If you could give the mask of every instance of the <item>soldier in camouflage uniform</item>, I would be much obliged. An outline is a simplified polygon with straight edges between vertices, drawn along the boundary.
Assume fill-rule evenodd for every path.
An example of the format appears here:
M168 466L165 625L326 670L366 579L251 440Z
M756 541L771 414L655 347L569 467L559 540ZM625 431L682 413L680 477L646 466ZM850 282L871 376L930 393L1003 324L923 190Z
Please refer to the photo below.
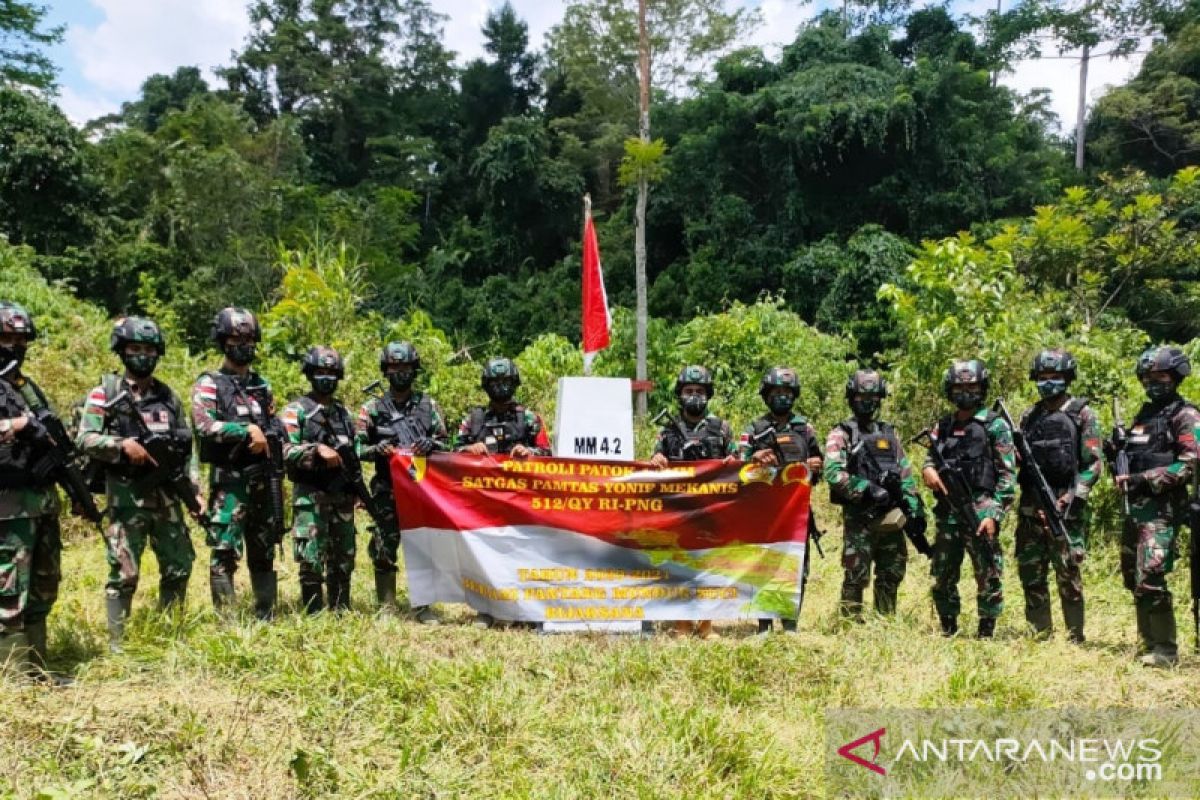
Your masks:
M834 502L843 506L843 579L840 608L841 614L861 620L864 591L870 581L872 564L875 570L874 607L879 614L894 615L898 589L905 575L908 553L904 532L906 527L922 538L927 525L912 469L894 427L876 419L882 399L887 396L887 384L875 370L857 370L847 380L845 395L854 415L835 426L826 438L824 472Z
M344 364L337 350L315 345L304 356L302 369L311 386L311 392L285 407L282 417L288 438L284 450L289 477L294 483L293 510L294 555L298 564L302 604L310 615L324 608L322 581L327 588L329 608L340 611L350 609L351 578L356 554L354 515L356 498L341 481L342 460L335 447L352 443L355 438L355 423L348 410L334 397L344 373Z
M38 424L30 413L49 405L39 387L21 371L28 345L38 334L28 312L18 304L0 301L0 667L7 662L19 671L38 674L44 669L46 656L46 619L56 599L61 578L61 546L58 493L52 481L38 482L29 472L39 456L34 438Z
M160 572L160 610L176 602L183 604L195 554L178 501L160 486L147 490L139 489L136 481L158 466L139 440L139 428L126 411L105 406L122 392L128 393L151 432L168 435L190 457L192 440L181 403L171 388L152 376L160 357L166 352L162 332L152 320L130 316L116 322L110 340L110 349L119 356L125 369L123 377L113 372L88 394L77 438L77 448L96 462L104 464L107 504L110 522L104 536L109 570L105 591L110 650L119 651L126 618L130 615L133 597L139 582L141 558L148 541L156 554Z
M422 368L419 354L410 342L390 342L381 351L380 369L388 385L386 394L367 400L360 410L357 421L356 444L360 458L375 461L375 474L370 487L379 507L389 523L383 531L373 526L369 549L374 568L377 599L382 609L394 610L396 606L396 586L400 536L391 484L389 457L398 448L407 448L419 456L448 448L448 435L439 406L428 394L413 390L414 380ZM438 624L438 618L428 606L411 609L422 624Z
M930 456L923 467L923 482L940 498L935 510L937 530L932 567L934 580L933 597L943 633L949 637L957 633L960 600L957 587L964 553L970 556L975 575L979 618L978 637L992 638L997 618L1003 609L1002 575L1003 561L998 537L1002 522L1015 497L1016 463L1011 431L1003 419L989 411L984 405L989 386L989 373L982 360L955 360L943 377L943 394L956 406L956 412L943 418L931 433L934 445L951 467L961 474L972 491L975 519L961 521L945 499L947 492Z
M1146 666L1163 667L1176 665L1178 658L1173 601L1167 579L1178 557L1178 534L1188 517L1188 488L1200 459L1200 410L1179 396L1178 387L1191 370L1188 356L1174 347L1153 347L1141 354L1135 368L1149 399L1141 408L1128 433L1129 474L1116 477L1118 488L1126 494L1131 508L1122 535L1121 570L1125 586L1133 594L1138 630L1144 652L1141 660Z
M730 425L726 421L707 413L708 404L714 393L713 379L709 369L698 365L689 365L681 371L675 383L674 392L680 406L681 416L661 429L657 438L650 464L658 470L667 467L670 463L712 459L736 460L735 445ZM674 623L673 636L687 636L694 632L704 640L719 638L710 620L693 621L681 620Z
M473 407L462 421L454 441L454 450L480 456L497 453L519 458L551 454L550 442L541 417L513 399L520 382L519 372L515 364L508 358L492 358L484 365L481 376L481 385L489 398L489 405ZM488 614L477 614L472 624L479 628L490 628L496 621Z
M271 618L278 593L274 564L275 548L280 542L279 523L272 519L270 492L264 463L269 457L269 446L264 429L274 419L274 399L267 379L251 369L262 333L254 315L245 309L232 307L221 310L213 322L212 337L225 356L220 370L202 373L192 389L192 422L199 444L200 461L211 464L207 543L210 548L210 584L214 606L220 609L232 603L235 597L233 577L244 552L247 561L258 619Z
M1067 553L1054 541L1044 523L1025 464L1019 474L1021 493L1016 534L1016 557L1025 599L1025 618L1037 636L1048 636L1053 629L1048 580L1049 566L1053 565L1065 623L1071 642L1084 642L1084 600L1080 565L1084 559L1088 524L1087 499L1102 470L1102 448L1097 415L1084 398L1071 396L1069 389L1077 374L1077 363L1070 353L1062 349L1042 350L1033 361L1029 376L1036 384L1041 400L1023 413L1019 425L1048 484L1058 497L1058 511L1064 515L1069 541Z
M813 474L817 474L822 465L821 452L815 429L804 416L793 411L800 389L800 383L795 371L785 367L775 367L768 371L760 382L759 393L769 412L752 421L742 432L738 448L742 461L754 461L764 466L781 466L773 449L760 438L769 431L774 431L777 445L792 462L804 461ZM759 634L766 634L771 630L773 622L769 617L758 620ZM797 619L782 619L782 625L784 632L795 632ZM816 528L810 524L810 533Z

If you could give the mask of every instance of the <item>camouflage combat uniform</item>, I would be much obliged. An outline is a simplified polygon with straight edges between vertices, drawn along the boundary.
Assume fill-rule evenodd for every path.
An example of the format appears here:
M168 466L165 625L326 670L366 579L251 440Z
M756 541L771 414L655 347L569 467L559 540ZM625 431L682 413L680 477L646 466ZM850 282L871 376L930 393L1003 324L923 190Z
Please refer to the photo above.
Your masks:
M534 455L549 455L551 451L550 442L540 415L517 402L508 402L498 409L494 404L473 407L462 421L454 440L454 448L459 451L472 444L481 442L487 445L489 453L508 454L516 445L521 444L530 449Z
M693 425L681 417L678 425L666 425L658 433L653 452L657 454L661 453L671 461L686 461L706 459L721 459L736 453L736 445L730 425L719 417L709 415ZM697 444L687 449L685 454L685 445L693 442Z
M1089 517L1087 499L1102 470L1102 443L1097 416L1085 399L1063 395L1067 398L1056 411L1043 400L1024 412L1019 423L1051 487L1059 497L1068 494L1073 498L1066 523L1070 552L1065 552L1053 539L1038 517L1036 498L1023 469L1020 475L1021 493L1016 534L1016 558L1025 600L1025 618L1037 633L1048 633L1052 627L1048 572L1053 565L1065 623L1072 640L1084 640L1084 600L1080 563L1086 548Z
M958 585L964 552L970 557L976 578L978 612L981 619L996 619L1003 610L1002 572L1003 560L999 540L1000 526L1015 497L1016 463L1011 431L1004 420L981 407L968 421L962 422L953 416L945 417L931 433L935 443L949 461L955 449L980 450L978 454L964 453L960 465L972 465L964 471L974 473L968 480L974 490L974 508L976 517L965 524L951 511L949 503L940 499L934 510L937 523L937 533L931 570L934 578L933 596L938 615L944 618L957 618L961 606ZM996 520L996 538L992 540L992 559L986 560L976 532L979 523L988 518ZM932 467L934 461L930 457L923 466Z
M372 536L369 543L369 555L377 573L397 573L400 535L395 513L388 459L378 454L380 444L389 444L399 447L415 444L414 437L432 439L436 450L446 450L448 446L448 434L440 407L430 396L420 392L412 392L404 404L398 404L390 394L384 398L371 398L360 408L356 425L356 446L361 459L375 461L375 473L370 487L380 509L389 524L384 531L372 525ZM411 431L395 423L396 418L406 418L412 426Z
M351 444L355 438L354 422L345 406L335 400L324 407L309 394L286 406L281 416L288 436L283 450L289 477L294 483L293 508L294 555L299 567L302 601L310 613L322 607L321 591L322 581L327 585L329 608L345 609L350 607L350 585L356 553L354 513L356 497L343 487L337 488L340 471L324 465L317 454L318 444L333 446L332 438L339 445Z
M205 543L211 548L210 577L214 587L214 602L219 605L232 594L232 579L240 559L245 555L256 597L256 612L261 617L269 616L274 605L276 578L274 567L275 547L281 542L272 525L270 493L263 458L248 452L249 425L261 425L264 415L274 415L274 401L268 382L253 370L243 376L223 370L201 374L192 391L192 424L199 442L200 461L211 464L209 507L210 523Z
M106 592L109 597L132 598L139 584L141 558L148 541L154 550L160 569L160 605L165 605L183 596L191 573L195 552L183 518L180 501L160 487L144 493L135 487L135 478L155 466L138 467L122 462L121 444L124 438L137 436L133 423L115 410L105 408L105 404L121 391L129 391L150 430L156 433L167 433L190 446L191 436L179 399L164 383L152 378L146 394L139 394L133 384L113 375L88 393L77 438L77 447L91 458L106 465L105 474L106 492L110 521L105 533L106 550L109 567Z
M31 379L23 376L10 381L8 377L0 379L0 635L1 640L30 629L38 629L44 633L46 619L57 598L61 575L61 539L59 523L60 503L56 487L52 482L38 483L30 476L30 466L38 459L24 432L17 434L12 430L12 419L49 405L44 395Z
M894 471L899 474L902 497L901 511L908 518L921 517L923 513L912 468L894 428L882 422L871 422L864 427L853 417L832 428L826 440L823 474L835 501L843 506L843 549L842 564L844 571L841 601L844 612L855 615L861 610L865 588L870 583L872 563L875 571L874 608L881 614L894 614L899 585L905 576L908 554L903 528L881 531L881 509L872 508L868 491L872 480L880 477L877 470ZM872 462L860 455L851 456L860 445L870 449L876 461Z
M1136 480L1129 493L1130 513L1124 525L1121 547L1121 571L1125 586L1134 596L1138 627L1144 649L1157 652L1173 660L1177 655L1173 601L1167 578L1179 555L1178 533L1188 518L1188 489L1200 457L1200 410L1177 397L1167 404L1145 403L1129 429L1130 473Z

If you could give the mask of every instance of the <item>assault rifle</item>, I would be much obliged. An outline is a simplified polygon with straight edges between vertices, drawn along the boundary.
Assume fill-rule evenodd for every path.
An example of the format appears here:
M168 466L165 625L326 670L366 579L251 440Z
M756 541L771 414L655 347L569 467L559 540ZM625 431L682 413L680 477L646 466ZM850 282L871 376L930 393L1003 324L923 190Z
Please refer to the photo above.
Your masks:
M274 544L282 542L287 530L283 483L285 472L283 443L287 436L282 421L270 411L270 401L265 386L253 387L246 386L245 390L257 402L260 412L257 422L267 441L267 453L242 471L249 477L265 476L269 497L270 529L276 538ZM248 439L238 447L248 447Z
M1122 509L1127 520L1130 514L1130 500L1128 492L1116 478L1129 475L1131 470L1130 459L1128 452L1128 432L1123 422L1119 402L1114 396L1113 401L1113 418L1114 422L1112 436L1105 448L1112 469L1114 480L1122 498Z
M989 561L994 560L996 555L995 546L990 537L977 533L979 524L970 487L961 471L951 466L937 448L930 429L925 429L909 440L926 448L934 463L934 467L947 492L942 498L949 504L951 511L965 529L965 535L975 535L980 541Z
M209 520L201 504L194 485L188 472L188 464L191 451L191 437L185 430L182 435L151 431L128 391L121 391L116 397L106 403L105 407L122 411L131 418L138 432L136 439L150 456L155 464L143 468L133 480L134 490L141 495L161 488L181 502L190 515L202 526L207 527Z
M650 420L652 424L660 424L664 419L668 421L668 425L675 428L679 435L680 445L667 455L672 460L686 461L691 460L702 460L703 452L695 452L703 447L699 440L690 438L684 426L682 418L671 414L670 409L664 408Z
M341 462L337 475L326 490L332 492L347 492L352 494L360 501L379 530L385 530L389 524L366 485L363 476L361 460L359 459L353 438L353 430L347 435L339 436L333 427L332 419L322 410L315 413L321 426L321 436L317 443L326 445L337 452Z
M888 493L889 501L888 511L894 508L903 508L904 496L900 473L894 469L883 470L872 452L861 439L850 452L849 459L865 458L879 478L879 485ZM908 519L904 527L904 532L918 553L932 559L933 549L923 530L918 530L911 526L912 519ZM919 494L915 494L919 509L923 505Z
M437 444L426 432L421 430L411 416L400 413L381 388L382 383L379 379L363 389L363 393L371 396L378 400L388 416L387 424L378 426L379 435L382 439L403 448L408 448L418 455L425 455L439 448Z
M1069 563L1080 555L1071 544L1066 524L1066 514L1058 510L1058 498L1049 484L1041 467L1036 460L1031 446L1023 433L1015 423L1002 398L997 398L993 408L1011 428L1014 442L1020 457L1021 465L1028 479L1025 485L1032 488L1035 501L1043 516L1044 527L1062 551Z
M774 454L780 469L795 460L788 458L779 442L777 430L772 426L760 433L751 437L752 444L756 447L769 449ZM807 531L809 537L815 546L820 557L824 558L824 553L820 541L823 534L819 527L812 507L810 502Z

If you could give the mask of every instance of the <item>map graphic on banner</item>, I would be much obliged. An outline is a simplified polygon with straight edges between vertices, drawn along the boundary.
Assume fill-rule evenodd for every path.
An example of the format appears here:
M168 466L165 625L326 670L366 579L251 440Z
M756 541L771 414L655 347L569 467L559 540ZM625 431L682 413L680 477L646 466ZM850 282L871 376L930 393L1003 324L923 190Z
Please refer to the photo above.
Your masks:
M425 458L397 453L392 460L393 481L412 605L457 601L500 619L527 621L605 621L795 617L799 606L811 484L805 464L792 464L783 469L715 461L678 464L661 471L644 464L539 458L517 460L502 456L479 457L437 453Z

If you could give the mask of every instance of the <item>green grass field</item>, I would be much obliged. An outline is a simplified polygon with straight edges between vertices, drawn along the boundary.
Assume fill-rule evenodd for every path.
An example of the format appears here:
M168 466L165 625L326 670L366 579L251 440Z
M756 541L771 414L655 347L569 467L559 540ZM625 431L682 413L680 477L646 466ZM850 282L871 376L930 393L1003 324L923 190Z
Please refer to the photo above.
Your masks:
M994 642L941 638L929 605L927 561L913 555L897 618L844 627L836 618L839 534L824 540L829 557L816 563L799 635L756 639L749 624L730 624L719 641L536 635L525 631L476 631L465 606L443 608L447 624L433 628L374 614L371 570L361 546L351 615L298 616L296 570L290 556L279 566L284 607L274 624L250 620L245 572L238 573L241 608L237 620L221 621L210 611L203 547L185 613L170 620L154 614L158 575L149 554L124 655L107 654L103 612L104 559L97 539L72 538L65 551L63 592L51 618L51 666L77 675L75 687L57 690L5 680L0 743L0 795L20 797L599 797L823 797L823 710L829 707L989 707L1011 709L1067 707L1195 708L1200 702L1200 660L1193 654L1185 571L1173 575L1184 660L1176 671L1151 671L1134 664L1133 608L1120 583L1114 547L1101 547L1086 563L1089 643L1036 642L1022 635L1023 606L1014 568L1006 564L1007 607ZM973 599L963 616L964 630L974 631ZM974 598L968 567L963 596Z

